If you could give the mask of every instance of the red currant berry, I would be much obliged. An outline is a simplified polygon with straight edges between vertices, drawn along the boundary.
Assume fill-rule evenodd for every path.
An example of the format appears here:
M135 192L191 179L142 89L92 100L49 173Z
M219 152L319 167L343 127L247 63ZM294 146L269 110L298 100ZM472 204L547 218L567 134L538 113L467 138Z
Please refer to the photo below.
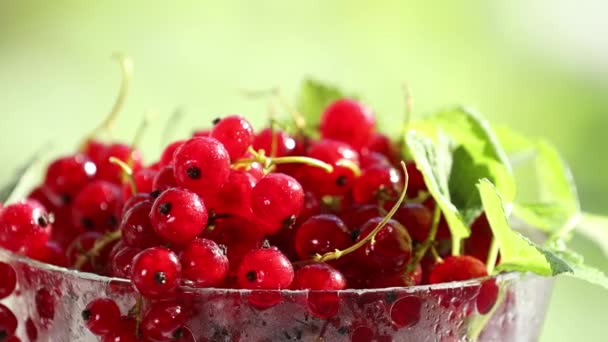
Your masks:
M408 173L408 182L407 193L408 197L413 198L418 196L419 192L423 191L427 191L426 182L425 184L424 178L422 174L413 161L406 162L406 169Z
M360 177L355 180L352 191L353 191L353 197L356 203L365 203L370 202L376 199L389 199L396 198L400 192L401 182L401 178L399 173L395 168L379 166L375 166L364 170Z
M393 218L404 226L414 241L421 242L425 241L427 238L432 225L433 213L427 208L421 204L411 203L404 204L398 209Z
M391 306L390 310L390 314L391 320L394 325L399 328L411 327L417 324L420 320L423 301L419 297L415 296L406 296L394 302Z
M97 240L102 238L103 234L96 232L86 232L77 236L74 240L68 247L66 251L69 266L70 265L74 265L79 257L88 255ZM111 251L114 246L115 242L107 244L98 255L88 257L88 262L79 270L83 271L99 273L104 273L107 262Z
M297 271L292 285L292 289L330 290L342 290L346 288L346 281L343 275L337 270L327 264L321 263L316 264L311 264L304 266Z
M253 148L258 151L263 150L265 151L266 155L274 157L281 157L291 155L296 145L295 140L292 138L285 132L276 129L266 128L255 136L253 143ZM271 150L273 146L275 146L275 151ZM270 153L275 152L274 155Z
M394 220L389 220L387 224L379 231L375 237L375 243L367 243L362 250L366 257L365 261L379 269L388 271L403 267L410 260L412 253L412 241L407 231L401 224ZM382 217L377 217L370 220L362 226L359 240L364 239L368 236L383 219Z
M485 314L489 312L494 306L497 300L499 292L499 288L497 284L495 279L488 279L482 283L477 297L476 302L477 311L481 314Z
M77 154L60 158L52 162L47 169L44 182L44 187L51 195L49 196L54 202L58 206L69 204L77 194L88 182L92 180L95 175L97 170L96 165L85 155L81 154Z
M211 240L201 238L197 238L188 244L181 253L180 258L180 262L182 266L182 272L183 278L191 282L198 287L216 287L221 285L224 281L228 273L229 267L229 261L225 251L218 244Z
M471 225L471 234L469 238L464 241L464 246L466 253L486 263L490 247L493 238L493 234L485 213L477 218Z
M13 313L9 308L2 304L0 304L0 340L9 338L14 335L17 327L18 323L17 319Z
M73 203L72 210L72 223L82 230L103 232L116 230L118 227L118 219L116 216L117 207L121 205L121 195L120 188L116 185L106 181L99 180L87 184L77 195Z
M101 340L101 342L141 342L141 339L137 335L137 323L134 318L122 316L119 323L110 333L104 335Z
M155 232L151 222L150 215L153 205L151 201L143 201L133 207L125 213L120 226L123 241L128 245L133 247L146 248L161 245L162 241Z
M409 274L405 274L402 269L395 271L387 273L374 274L371 278L370 283L370 288L380 288L403 287L419 285L422 283L422 267L417 263L415 270Z
M354 100L348 99L340 99L330 104L325 110L322 115L320 123L320 131L322 137L346 142L355 149L359 150L369 144L373 136L375 128L375 118L373 112L368 108L362 104Z
M257 183L255 176L247 172L236 170L231 170L229 180L219 191L213 202L213 208L215 212L225 214L230 214L246 218L250 218L253 216L250 202L252 189Z
M308 259L317 254L322 255L326 253L347 248L352 244L347 228L340 218L334 215L323 214L310 217L297 229L295 239L295 248L300 259L304 260Z
M182 246L188 243L206 229L208 218L207 210L203 202L198 195L187 190L178 188L173 188L165 191L156 199L150 213L150 218L156 234L164 240L173 244Z
M36 249L29 249L26 255L31 258L45 263L50 264L57 266L64 267L68 267L68 262L65 249L55 241L48 240L45 245L40 247Z
M367 150L365 150L360 153L360 165L362 169L365 169L378 166L383 167L391 167L392 165L390 161L383 155L379 153L375 152L371 152Z
M35 299L35 307L39 317L44 320L53 320L55 315L56 296L50 291L46 288L41 288L36 292Z
M431 284L444 283L456 281L462 281L484 277L488 275L485 265L478 259L471 256L462 255L460 256L449 256L440 263L435 266L430 275L429 280Z
M165 167L173 164L173 162L174 154L177 149L182 146L185 141L186 140L179 140L167 145L161 155L159 162L160 166Z
M119 143L108 145L103 153L101 153L101 158L98 160L91 158L96 163L98 168L97 175L97 179L105 180L117 184L122 184L123 176L123 171L118 165L114 164L109 161L110 157L114 157L130 165L134 172L138 170L142 167L142 157L140 152L127 145Z
M153 191L153 182L158 172L149 168L143 168L133 173L133 178L136 186L137 192L142 193L149 193ZM132 188L129 182L125 182L122 186L123 199L126 200L133 197Z
M271 234L277 231L283 227L287 227L294 224L303 207L304 201L304 193L301 185L292 177L284 174L276 173L272 173L267 175L258 182L251 192L251 205L253 213L258 221L263 224L264 233Z
M140 248L134 247L129 246L124 244L123 241L119 241L114 247L111 252L109 257L110 269L110 275L113 277L129 279L131 275L132 262L135 257L141 250Z
M224 145L229 155L231 160L235 160L243 156L247 150L252 145L254 137L252 125L247 120L240 116L232 115L219 120L214 126L211 132L210 136L216 139Z
M314 158L329 164L333 166L333 171L329 173L325 170L317 167L306 165L302 167L306 187L320 196L329 195L345 195L351 188L355 178L355 171L350 167L343 165L344 161L358 167L358 154L346 144L338 141L324 139L314 144L308 152L308 157Z
M153 203L154 199L150 194L144 193L139 193L125 201L123 205L120 208L120 210L117 210L117 217L121 217L121 221L123 219L125 214L132 208L140 203L144 202L148 202Z
M165 296L176 290L180 283L181 275L181 267L177 255L167 248L161 247L152 247L141 252L134 258L131 270L131 281L140 294L148 298L160 298Z
M177 341L182 337L184 328L183 326L188 318L186 312L182 306L178 304L170 302L161 302L156 304L145 314L140 327L142 336L147 339L153 341Z
M38 337L38 331L36 326L34 322L30 316L26 321L25 326L26 334L29 339L29 341L36 341ZM18 342L20 341L16 341L14 342Z
M217 139L196 137L187 141L179 148L175 151L174 158L174 174L178 185L188 189L200 195L204 198L213 196L228 180L230 172L230 159L228 153L222 144Z
M399 159L398 161L399 155L398 150L396 145L392 143L390 139L387 135L380 133L375 133L372 138L367 148L371 151L380 154L384 156L393 164L399 164Z
M16 284L16 275L15 271L11 265L0 261L0 299L6 298L15 290Z
M88 304L81 314L87 328L95 335L102 335L110 333L120 322L121 316L119 307L114 301L108 298L98 298Z
M166 190L170 188L177 187L177 182L175 178L174 171L174 167L171 165L167 165L160 170L157 174L153 181L153 185L152 186L153 190L159 194Z
M241 288L248 289L285 289L289 288L294 278L294 270L289 260L276 248L263 248L252 251L245 255L239 266L238 275L238 283Z
M4 207L0 212L0 246L15 252L26 253L30 250L40 248L45 245L51 235L53 216L49 214L39 202L32 200L26 200Z

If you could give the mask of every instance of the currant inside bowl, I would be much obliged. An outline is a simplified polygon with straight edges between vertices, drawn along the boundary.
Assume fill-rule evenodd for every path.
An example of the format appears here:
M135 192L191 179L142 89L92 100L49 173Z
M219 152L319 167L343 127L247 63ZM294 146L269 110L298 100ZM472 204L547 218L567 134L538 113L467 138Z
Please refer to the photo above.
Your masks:
M142 310L160 306L172 306L179 309L181 320L169 340L180 341L443 341L468 341L479 335L478 341L536 341L540 333L553 282L552 278L544 278L533 275L510 273L491 278L426 286L361 290L325 291L305 291L277 290L255 291L209 288L203 289L182 287L171 298L151 301L143 300ZM18 322L16 335L23 341L99 341L85 326L82 313L91 300L106 297L115 300L124 316L136 303L138 296L127 280L99 276L44 264L12 253L6 250L0 250L0 261L9 265L16 275L16 289L1 302L13 312Z

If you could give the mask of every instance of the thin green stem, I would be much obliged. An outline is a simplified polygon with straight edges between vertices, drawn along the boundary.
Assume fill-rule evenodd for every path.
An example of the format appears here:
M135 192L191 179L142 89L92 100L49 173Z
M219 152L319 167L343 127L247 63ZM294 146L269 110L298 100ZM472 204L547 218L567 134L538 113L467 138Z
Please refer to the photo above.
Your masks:
M419 264L426 254L428 250L433 244L435 240L436 236L441 215L441 211L437 205L434 210L432 223L431 228L427 237L423 243L418 247L414 255L406 267L405 274L412 272L416 269L416 265Z
M404 188L398 200L388 213L366 237L347 248L343 250L337 250L320 255L318 254L313 257L313 260L320 262L324 262L337 259L341 257L352 253L369 242L370 244L374 245L376 236L390 220L401 206L406 196L408 177L407 170L404 162L402 160L401 164L405 175L405 184Z
M88 260L92 258L97 257L104 248L109 244L121 238L121 230L117 230L112 232L107 233L96 241L91 249L86 253L79 256L74 264L73 268L78 270L82 268Z
M128 164L117 158L113 156L109 158L109 162L113 164L118 165L122 170L124 177L128 181L132 191L132 194L136 194L138 193L136 184L133 176L133 172L131 167Z
M498 241L497 241L496 237L493 237L491 243L488 253L486 265L487 271L490 276L494 270L495 265L498 257L499 249Z
M454 256L456 256L460 255L461 251L461 239L452 237L452 255Z

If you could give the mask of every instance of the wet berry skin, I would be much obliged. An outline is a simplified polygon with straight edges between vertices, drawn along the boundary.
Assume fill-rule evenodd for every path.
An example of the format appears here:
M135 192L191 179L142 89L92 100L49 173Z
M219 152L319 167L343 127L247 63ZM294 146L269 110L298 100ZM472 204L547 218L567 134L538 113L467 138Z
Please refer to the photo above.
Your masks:
M242 157L250 146L252 145L254 137L252 125L247 120L240 116L236 115L232 115L221 119L221 120L215 124L210 134L211 137L216 139L222 143L226 149L232 161Z
M323 138L336 140L344 142L348 144L357 150L361 149L369 144L373 137L375 129L375 118L373 112L364 105L354 100L344 98L331 103L322 114L320 122L320 131Z
M288 227L294 224L297 217L303 209L304 201L304 192L302 187L299 182L292 177L281 173L272 173L267 175L258 182L251 192L251 206L253 213L262 226L265 234L271 234L283 227Z
M304 182L308 190L312 191L319 196L330 195L344 195L349 192L352 187L356 177L355 172L352 168L344 164L344 162L352 164L357 168L359 164L359 154L344 142L326 139L324 139L313 144L308 151L307 156L324 162L333 166L333 171L329 172L318 167L307 165L302 167Z
M16 277L16 273L11 265L0 261L0 299L8 297L15 289L17 281Z
M241 288L246 289L286 289L290 287L294 278L294 271L290 261L277 248L262 248L250 252L244 256L239 267L238 274L238 283Z
M208 217L207 209L199 196L194 193L184 189L177 188L173 188L165 191L156 199L150 213L150 219L155 232L163 240L175 245L182 246L188 243L201 233L203 232L207 225Z
M13 336L15 333L18 323L17 319L14 314L9 308L2 304L0 304L0 336L4 336L6 338Z
M229 268L229 261L224 250L218 244L211 240L201 238L197 238L188 244L180 254L180 262L182 266L182 270L183 278L191 282L198 287L217 287L221 285L227 276Z
M281 157L290 155L296 146L296 141L285 132L280 130L273 130L269 128L265 128L254 137L253 144L253 148L258 151L260 150L264 150L267 156ZM273 138L276 145L274 153L272 155Z
M51 196L49 196L57 206L69 204L83 187L94 178L97 171L97 167L86 155L80 154L76 154L59 158L52 162L47 169L44 181L44 189Z
M134 206L125 213L120 226L123 241L128 245L133 247L146 248L161 245L162 241L156 233L152 225L149 215L153 207L153 203L150 201L144 201Z
M217 139L202 137L196 137L188 140L175 151L173 161L175 179L178 185L194 192L205 198L210 198L227 182L230 172L230 158L228 153L222 144Z
M175 341L179 339L183 333L183 325L187 319L187 313L185 309L182 305L169 301L156 303L146 312L141 323L141 332L142 336L151 341Z
M342 290L346 288L346 281L343 275L339 271L328 265L323 263L316 264L312 264L304 266L297 271L292 285L292 289L330 290Z
M444 283L456 281L462 281L488 276L487 270L483 262L471 256L462 255L460 256L449 256L444 259L443 262L437 264L431 272L429 280L431 284Z
M97 180L86 185L78 194L74 200L72 207L72 223L82 231L94 231L103 232L117 230L119 222L116 213L121 204L121 189L116 185L107 181Z
M95 335L103 335L112 331L120 322L121 316L119 307L112 299L106 298L98 298L88 304L81 314L87 328Z
M152 247L141 252L134 258L131 269L131 281L140 294L147 298L161 298L170 295L179 286L181 278L181 267L177 255L169 249L162 247Z
M317 254L322 255L326 253L335 251L337 249L341 250L349 247L352 243L348 230L344 223L336 215L323 214L312 216L299 227L297 229L294 241L297 254L300 259L304 260L308 259Z
M5 206L1 211L0 209L0 246L15 252L26 253L32 249L42 248L46 243L50 237L52 230L52 225L53 218L40 203L34 200L26 200Z
M391 219L375 236L375 244L368 243L362 248L360 253L365 253L364 262L375 268L390 271L405 266L411 257L413 248L411 239L406 229L399 223ZM362 226L359 240L366 238L382 220L382 216L371 219Z

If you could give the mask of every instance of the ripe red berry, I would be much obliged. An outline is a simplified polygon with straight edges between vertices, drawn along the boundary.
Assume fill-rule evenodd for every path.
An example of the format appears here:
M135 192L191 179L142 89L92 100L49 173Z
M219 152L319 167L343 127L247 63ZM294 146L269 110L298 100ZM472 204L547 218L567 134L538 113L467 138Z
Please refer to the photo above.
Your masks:
M425 241L427 238L432 225L433 214L428 208L420 204L414 203L408 203L402 205L397 211L393 217L393 219L397 221L406 228L411 237L414 241L421 242Z
M296 146L296 141L285 132L277 129L266 128L255 136L253 143L253 148L258 151L260 150L264 150L267 156L280 157L290 155ZM274 152L271 147L275 146Z
M216 213L231 214L245 218L252 218L251 199L251 192L257 181L254 175L245 171L235 170L231 170L228 182L224 184L217 194L213 201L213 208Z
M350 163L357 167L359 162L358 155L353 149L343 142L325 139L314 144L308 151L308 157L316 159L332 165L334 171L328 172L323 169L313 166L306 165L302 167L305 184L309 190L320 196L329 195L345 195L351 188L355 178L355 171L350 167L343 164L345 162Z
M46 288L41 288L36 292L35 297L35 307L39 317L43 320L48 321L53 320L55 316L55 309L57 298L56 288L50 290Z
M98 180L88 184L79 192L74 201L72 207L72 223L83 231L90 231L92 230L101 232L112 231L118 229L118 219L116 216L117 209L121 204L121 192L119 187L112 183L102 180Z
M158 171L148 168L143 168L133 173L133 177L136 187L138 193L149 193L153 191L153 182L158 172ZM133 196L132 188L128 181L122 184L122 188L123 200L127 200Z
M187 141L174 152L174 173L177 184L198 194L204 198L211 197L228 181L230 170L230 158L224 146L217 140L212 138L196 137Z
M81 315L87 328L95 335L103 335L111 332L120 322L121 316L119 307L112 299L106 298L99 298L90 302L82 312Z
M177 188L173 188L165 191L156 199L150 213L151 222L157 235L166 241L179 246L183 246L191 241L202 232L204 231L207 225L208 217L207 209L199 196L194 193L184 189Z
M307 220L297 229L295 239L295 248L300 259L304 260L308 259L317 254L322 255L328 252L332 252L338 249L344 249L350 246L352 242L347 228L340 218L334 215L322 214L311 217Z
M183 250L180 255L180 262L182 266L182 272L183 278L193 283L194 286L201 287L217 287L221 285L228 274L229 266L229 261L225 251L218 244L211 240L201 238L197 238L188 244Z
M172 302L160 302L153 305L145 315L141 323L140 329L143 337L152 341L175 341L180 339L184 332L184 325L188 317L186 311L183 306Z
M353 197L356 203L368 203L380 198L386 198L391 199L397 197L400 191L401 184L401 178L399 173L394 167L375 166L364 170L360 177L355 180L352 191L353 191Z
M14 335L17 327L18 323L17 319L13 313L9 308L2 304L0 304L0 338L5 338L7 339Z
M477 218L471 225L471 234L469 238L464 241L464 246L466 254L470 255L484 262L486 262L491 243L493 238L493 234L485 213Z
M380 153L366 150L365 150L360 153L359 158L361 169L365 169L377 166L384 167L391 167L392 165L388 158L381 154Z
M140 294L148 298L161 298L171 293L179 286L181 277L181 267L177 255L167 248L161 247L152 247L141 252L134 258L131 270L131 281Z
M57 159L50 164L47 169L44 181L44 188L52 199L55 205L59 206L69 204L80 190L95 176L97 169L96 165L85 155L81 154L76 154Z
M156 233L151 223L150 214L154 204L150 201L143 201L134 206L125 213L120 225L120 229L122 233L122 240L128 245L133 247L146 248L161 245L162 241Z
M229 155L231 160L235 160L243 156L247 150L250 145L251 147L254 137L252 125L247 120L240 116L233 115L220 119L214 126L211 132L210 136L216 139L224 145Z
M5 206L0 212L0 246L15 252L26 253L30 250L40 248L45 245L51 235L53 218L40 203L34 200L27 200Z
M241 288L246 289L285 289L289 288L294 278L294 270L289 260L276 248L263 248L252 251L245 255L239 266L238 275L238 283Z
M424 178L422 174L413 161L408 161L406 164L406 169L408 173L408 181L407 194L409 198L414 198L418 196L419 192L423 191L427 191L426 182L425 184Z
M107 146L103 152L99 154L99 159L91 158L98 166L97 174L97 178L103 180L111 182L115 184L122 184L123 176L123 171L118 165L114 164L109 161L110 157L114 157L130 165L134 172L138 170L142 167L142 157L140 152L127 145L119 143L115 143Z
M398 164L399 153L396 145L392 143L390 139L387 135L380 133L375 133L372 138L367 147L369 151L373 152L378 153L384 156L393 164Z
M375 128L375 118L373 112L368 108L362 104L354 100L348 99L341 99L332 103L326 108L321 117L320 126L321 136L326 139L332 139L345 142L357 150L359 150L369 144L373 136Z
M149 194L145 193L139 193L125 201L123 205L116 211L116 215L122 220L126 212L127 212L136 205L142 202L149 202L153 203L154 198Z
M129 279L131 275L132 262L135 257L141 250L140 248L128 246L123 241L119 241L114 247L111 252L109 258L110 270L109 274L113 277Z
M15 290L16 284L16 275L15 271L11 265L0 261L0 299L6 298Z
M456 281L463 281L483 277L488 275L485 265L479 260L471 256L463 255L459 256L449 256L444 259L443 262L437 264L431 272L429 280L431 284L444 283Z
M476 305L477 311L481 314L486 314L492 309L496 302L498 297L499 291L499 287L497 284L495 279L488 279L482 283L476 301Z
M174 171L174 167L171 165L167 165L160 170L155 177L153 181L152 189L159 194L166 190L170 188L177 187L177 182L175 178Z
M31 258L42 262L62 267L68 267L68 262L65 249L55 241L48 240L45 245L35 249L29 249L26 255Z
M94 245L97 240L101 238L103 234L96 232L86 232L79 235L71 242L66 251L68 264L73 266L77 260L80 256L85 255L89 252ZM94 271L93 265L89 262L80 270L90 272Z
M272 173L267 175L258 182L251 192L251 206L253 213L258 221L262 224L261 228L264 229L264 233L269 234L273 233L284 227L289 226L294 224L303 207L304 201L304 193L301 185L292 177L284 174L276 173Z
M379 231L375 237L375 243L367 243L361 250L365 257L365 262L377 269L389 271L404 267L410 259L412 254L412 241L407 231L401 224L394 220L389 220L387 224ZM362 226L359 240L366 238L384 218L377 217L371 219Z
M311 313L316 316L323 319L327 319L336 315L339 309L339 305L340 299L337 293L331 291L342 290L346 288L346 281L342 274L337 270L326 264L311 264L303 267L296 272L292 288L297 289L321 290L322 292L314 291L308 294L307 301L307 306Z

